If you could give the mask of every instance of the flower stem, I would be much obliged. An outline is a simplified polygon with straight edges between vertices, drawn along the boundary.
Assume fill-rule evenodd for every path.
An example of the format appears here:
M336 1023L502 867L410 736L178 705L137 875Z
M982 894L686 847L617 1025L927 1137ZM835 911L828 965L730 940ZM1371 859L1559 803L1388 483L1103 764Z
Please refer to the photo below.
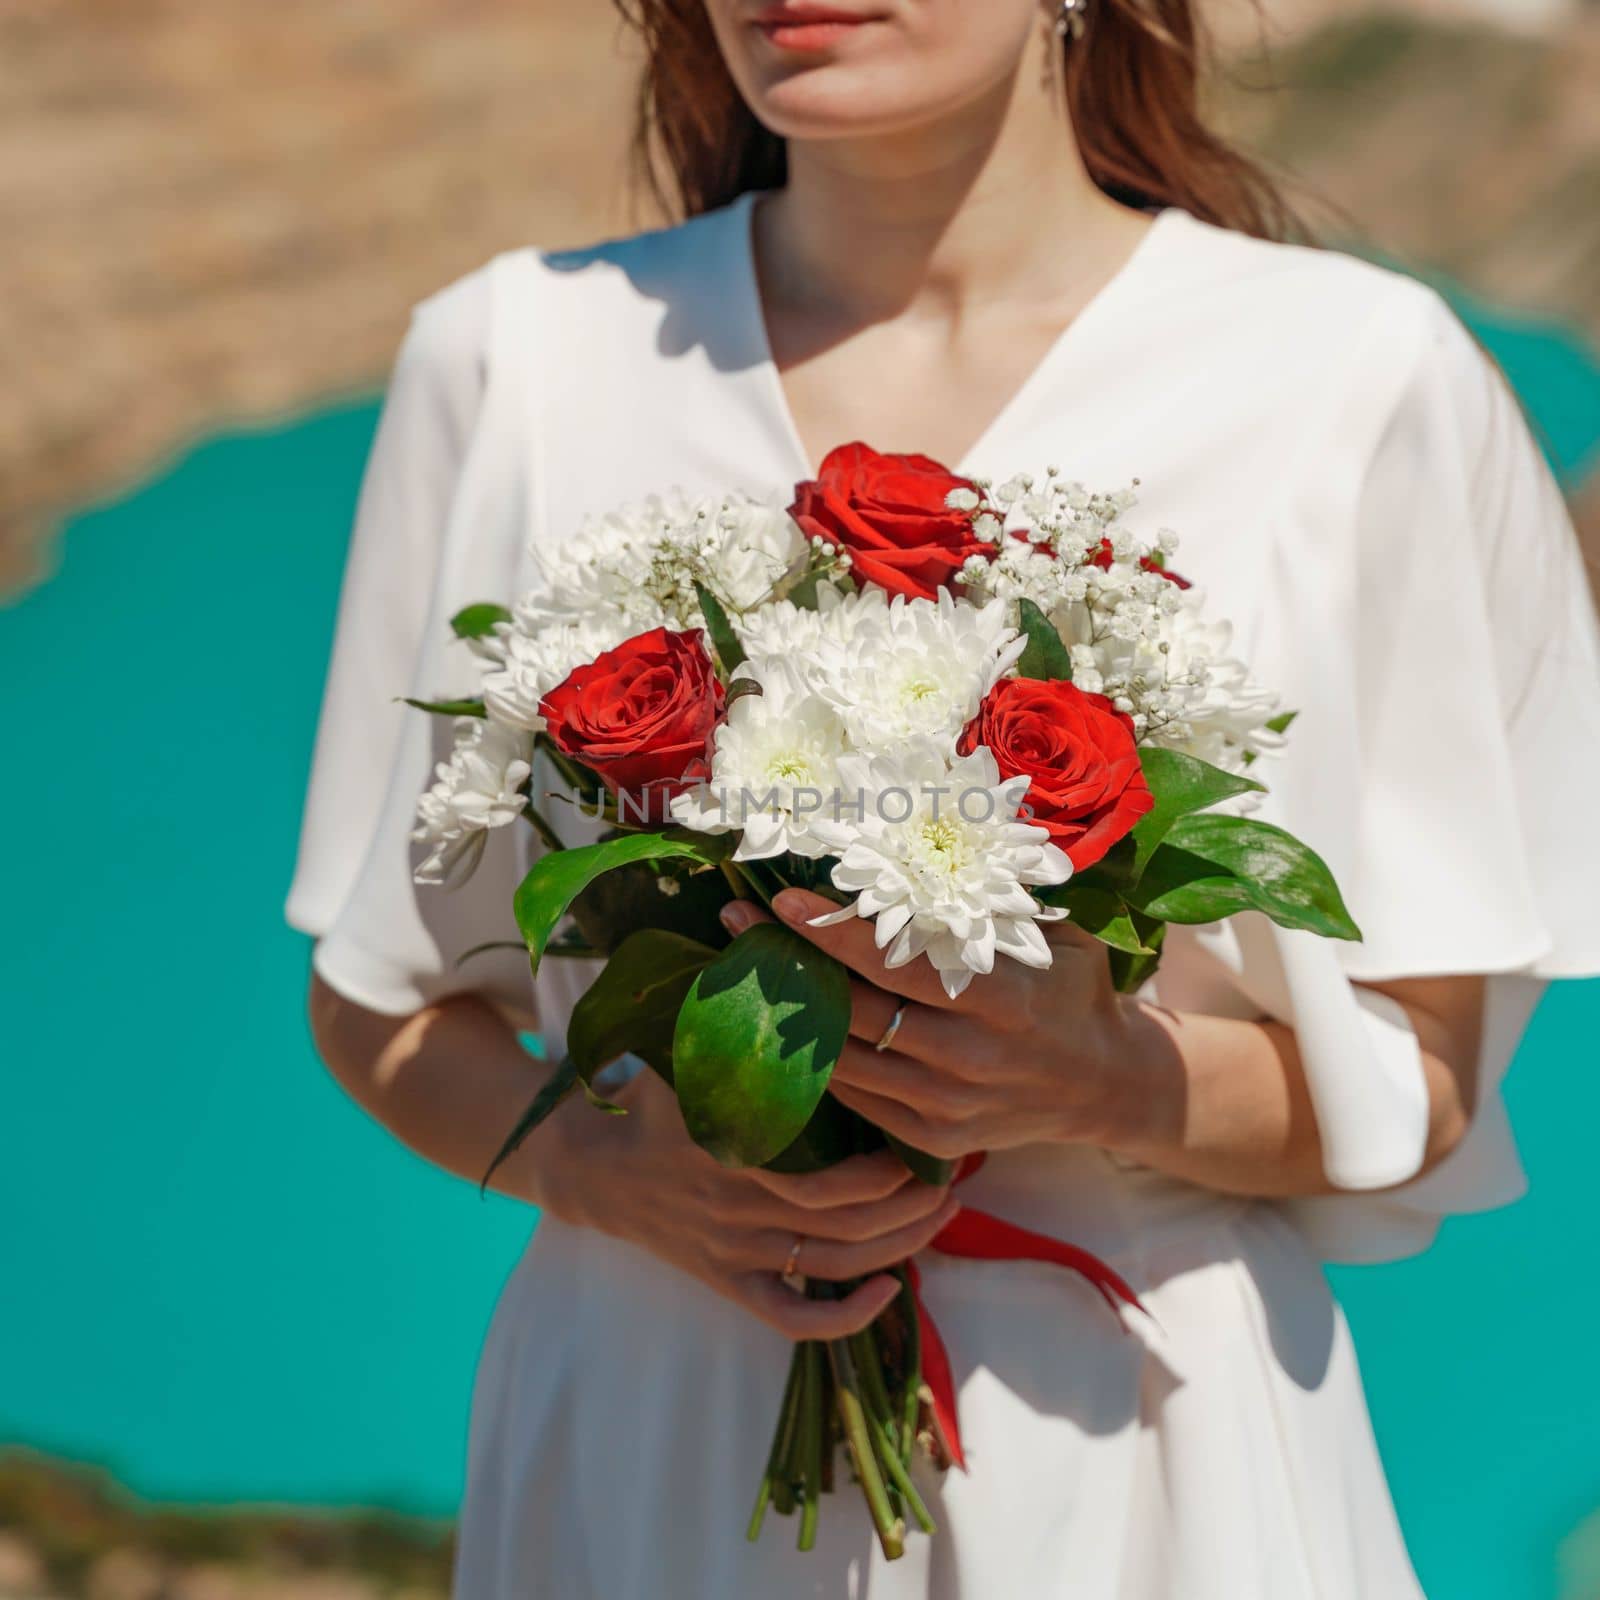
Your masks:
M523 813L549 851L559 851L565 848L564 842L550 823L534 806L530 799L525 806Z
M918 1421L920 1416L922 1379L921 1332L909 1270L902 1266L897 1273L902 1283L901 1304L905 1328L904 1383L902 1406L902 1421L899 1441L901 1464L909 1466L915 1447Z
M836 1387L836 1400L845 1435L884 1555L890 1561L904 1554L904 1521L894 1515L880 1468L872 1430L865 1414L858 1380L847 1341L831 1340L827 1347Z
M825 1379L822 1363L822 1346L815 1341L806 1341L801 1348L805 1376L804 1399L800 1415L800 1463L803 1482L801 1502L801 1522L798 1540L798 1550L807 1551L814 1548L822 1488L822 1459L824 1448L824 1419Z
M725 859L719 863L724 876L738 898L754 898L770 911L771 905L771 896L765 892L753 875L731 860Z
M792 1360L771 1444L767 1463L747 1530L748 1541L755 1542L758 1538L769 1502L775 1504L781 1513L786 1514L793 1509L792 1482L787 1460L799 1395L800 1353L797 1349Z
M898 1423L885 1381L882 1357L873 1331L870 1327L848 1337L852 1356L869 1413L884 1420L889 1438L898 1437Z
M874 1429L882 1460L890 1481L909 1506L913 1517L923 1532L930 1534L936 1532L936 1525L919 1493L913 1484L908 1471L881 1420L875 1416L869 1416L869 1423Z
M805 1367L801 1348L796 1346L791 1363L791 1386L775 1444L773 1476L773 1504L780 1514L789 1515L795 1510L800 1476L797 1461L797 1450L804 1407L817 1402L807 1392Z

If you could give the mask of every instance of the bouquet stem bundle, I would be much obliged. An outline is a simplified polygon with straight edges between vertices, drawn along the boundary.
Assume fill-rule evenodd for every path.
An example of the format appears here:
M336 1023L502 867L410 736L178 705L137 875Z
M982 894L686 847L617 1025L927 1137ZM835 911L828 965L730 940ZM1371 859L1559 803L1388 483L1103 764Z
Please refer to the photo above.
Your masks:
M752 1542L759 1536L768 1506L785 1515L800 1513L798 1548L808 1550L814 1546L821 1495L831 1491L836 1447L844 1444L886 1558L902 1555L908 1515L925 1534L936 1532L936 1524L910 1475L919 1436L931 1450L935 1443L922 1380L918 1318L908 1274L901 1269L902 1291L894 1306L867 1329L843 1339L802 1342L796 1345L768 1459L747 1532ZM803 1291L814 1298L833 1298L839 1291L831 1284L809 1283Z

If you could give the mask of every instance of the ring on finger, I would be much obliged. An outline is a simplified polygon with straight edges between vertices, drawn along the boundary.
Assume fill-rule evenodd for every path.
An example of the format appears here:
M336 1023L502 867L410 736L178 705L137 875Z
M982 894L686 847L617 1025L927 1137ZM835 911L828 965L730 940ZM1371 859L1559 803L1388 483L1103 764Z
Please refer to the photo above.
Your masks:
M874 1052L888 1051L903 1023L909 1002L902 1001L896 1008L883 1033L873 1046Z
M781 1271L782 1280L792 1285L802 1276L799 1270L799 1257L806 1238L802 1235L796 1235Z

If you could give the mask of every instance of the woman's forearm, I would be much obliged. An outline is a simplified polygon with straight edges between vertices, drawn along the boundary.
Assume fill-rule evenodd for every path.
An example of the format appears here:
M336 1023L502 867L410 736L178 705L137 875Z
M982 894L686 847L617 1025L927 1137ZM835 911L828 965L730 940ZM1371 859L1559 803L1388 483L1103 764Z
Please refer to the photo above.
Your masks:
M1282 1023L1167 1011L1145 1002L1126 1001L1123 1010L1127 1025L1116 1046L1122 1055L1101 1144L1159 1170L1217 1190L1248 1195L1289 1196L1329 1192L1315 1117L1294 1032ZM1406 981L1380 986L1405 1007L1418 1036L1430 1104L1429 1136L1422 1171L1436 1164L1458 1143L1471 1119L1482 983L1466 977Z
M402 1142L429 1161L470 1181L479 1182L505 1138L537 1091L547 1069L524 1050L511 1023L490 1004L472 995L456 996L407 1016L396 1017L370 1012L314 977L309 1003L313 1034L325 1063L352 1098ZM493 1188L548 1209L552 1162L543 1158L561 1118L547 1120L496 1173Z

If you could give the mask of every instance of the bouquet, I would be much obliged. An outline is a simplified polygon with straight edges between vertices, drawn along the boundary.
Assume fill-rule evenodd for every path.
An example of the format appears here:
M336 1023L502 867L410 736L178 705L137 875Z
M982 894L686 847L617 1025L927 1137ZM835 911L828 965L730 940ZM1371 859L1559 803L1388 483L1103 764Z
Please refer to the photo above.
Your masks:
M952 998L1000 961L1051 964L1041 924L1068 917L1104 944L1117 988L1133 992L1156 971L1167 925L1208 923L1248 909L1321 936L1359 938L1326 867L1302 842L1249 814L1260 762L1282 746L1291 717L1232 654L1230 624L1207 615L1200 592L1169 565L1173 536L1142 542L1124 524L1135 492L1092 493L1055 470L998 483L955 475L931 459L848 445L832 452L787 508L743 496L657 498L592 521L555 549L535 551L536 581L512 606L473 604L452 620L477 662L479 695L418 706L457 719L455 749L418 805L419 880L453 884L475 868L489 829L526 822L546 847L519 885L506 884L533 967L558 955L603 956L604 966L571 1015L565 1055L506 1140L495 1165L572 1093L606 1107L600 1070L629 1052L673 1085L690 1136L722 1162L806 1172L889 1143L920 1179L948 1183L953 1165L895 1141L826 1093L851 1017L847 970L789 927L763 921L730 940L716 913L735 896L768 904L783 887L803 887L838 902L828 920L869 919L888 967L927 960ZM901 1553L907 1518L934 1529L910 1468L919 1447L941 1466L962 1462L948 1364L906 1263L899 1297L871 1328L844 1340L797 1344L749 1534L755 1538L767 1507L800 1515L800 1547L809 1548L842 1441L887 1555ZM1133 1292L1094 1257L966 1210L935 1247L990 1254L973 1229L993 1231L996 1252L1057 1261L1085 1273L1115 1306ZM567 801L601 822L599 842L566 846L547 800ZM536 755L558 776L551 793L535 792Z

